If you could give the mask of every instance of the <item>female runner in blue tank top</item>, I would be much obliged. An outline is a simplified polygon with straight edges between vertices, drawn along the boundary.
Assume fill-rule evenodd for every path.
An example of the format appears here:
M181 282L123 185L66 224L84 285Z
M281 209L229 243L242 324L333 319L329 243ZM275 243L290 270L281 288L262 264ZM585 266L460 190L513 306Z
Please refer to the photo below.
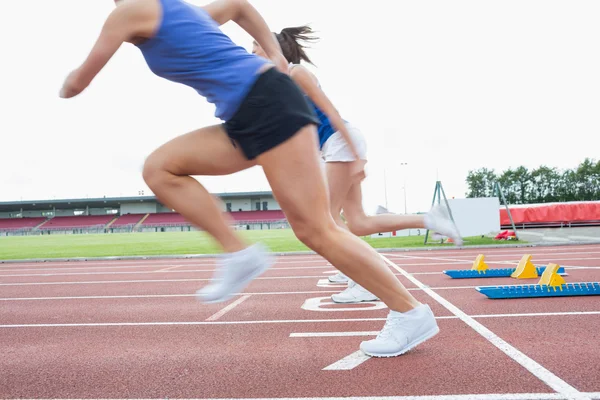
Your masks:
M284 56L290 64L290 75L303 91L319 119L318 133L321 156L324 162L329 189L331 214L338 225L358 236L365 236L376 233L394 231L413 228L426 228L450 237L459 245L462 241L457 229L441 207L436 207L424 215L402 215L388 214L369 216L364 212L361 188L361 183L365 175L364 168L367 161L366 141L359 129L343 119L337 110L322 90L316 77L307 69L300 65L301 61L312 63L305 51L305 46L300 42L313 42L318 40L310 27L306 26L284 28L280 33L274 34L280 45ZM348 303L378 300L376 296L348 278L343 272L328 278L332 282L339 283L348 282L348 288L341 293L331 296L335 302ZM266 58L267 54L255 40L253 46L253 53Z
M124 42L132 43L140 49L150 69L158 76L191 87L216 107L216 115L224 124L207 127L179 136L154 151L144 163L143 177L162 204L177 211L196 226L208 232L221 246L224 253L212 281L196 293L203 302L226 302L272 265L272 260L262 246L246 244L230 226L217 202L193 176L231 174L258 164L262 167L280 205L298 238L350 277L375 294L391 309L381 335L360 345L364 352L376 356L396 356L433 336L439 331L430 307L417 301L382 262L380 256L363 241L337 225L330 213L327 189L319 161L316 127L320 122L301 92L288 75L288 66L280 47L261 16L246 0L219 0L199 8L181 0L121 0L107 19L95 44L83 64L68 75L60 92L60 97L69 98L81 94ZM229 21L234 21L250 34L260 45L269 60L251 54L231 41L218 27Z

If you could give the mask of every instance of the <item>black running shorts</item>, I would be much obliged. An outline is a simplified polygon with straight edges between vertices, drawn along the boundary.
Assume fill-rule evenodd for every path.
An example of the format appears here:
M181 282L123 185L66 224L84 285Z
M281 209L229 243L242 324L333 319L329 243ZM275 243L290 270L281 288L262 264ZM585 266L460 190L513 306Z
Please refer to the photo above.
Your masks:
M253 86L232 118L226 121L223 125L227 133L234 143L239 145L246 157L251 160L286 141L307 125L312 124L319 125L320 122L316 114L299 88L288 75L284 74L273 67L262 73Z

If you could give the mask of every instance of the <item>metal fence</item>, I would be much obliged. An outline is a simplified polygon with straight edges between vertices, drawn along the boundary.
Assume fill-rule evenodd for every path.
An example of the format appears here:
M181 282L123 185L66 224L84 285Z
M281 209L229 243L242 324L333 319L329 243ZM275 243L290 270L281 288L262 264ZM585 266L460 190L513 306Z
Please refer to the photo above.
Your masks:
M99 225L86 227L57 227L47 228L41 227L40 229L34 228L20 228L0 229L0 237L5 236L29 236L52 235L92 234L131 233L162 232L182 232L199 231L199 229L188 223L163 223L161 224L142 225L136 228L136 224L119 225L115 227L111 226L107 228L103 225ZM236 221L233 227L236 230L259 230L282 229L291 228L287 220L278 220L276 221Z

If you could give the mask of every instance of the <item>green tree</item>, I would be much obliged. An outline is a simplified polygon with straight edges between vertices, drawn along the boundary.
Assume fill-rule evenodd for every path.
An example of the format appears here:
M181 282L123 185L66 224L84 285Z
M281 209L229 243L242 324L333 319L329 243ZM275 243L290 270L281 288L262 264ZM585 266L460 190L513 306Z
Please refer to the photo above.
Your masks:
M558 193L558 189L560 185L561 177L556 168L552 168L545 166L540 166L539 168L532 170L530 174L531 180L531 191L529 197L529 203L542 203L555 202L559 200Z
M493 187L497 178L493 168L492 170L485 168L479 168L481 169L469 171L466 180L469 192L465 196L469 198L486 197L490 197L493 192Z
M598 200L598 193L600 185L600 175L598 172L598 163L597 163L587 157L578 167L574 172L574 179L576 187L576 200L581 201Z
M600 200L600 161L587 158L577 168L560 171L553 167L543 165L530 171L526 167L521 166L514 169L509 168L498 175L492 170L485 168L469 171L466 181L469 189L466 197L492 197L494 183L498 182L502 187L508 204L523 204L557 202L584 201Z
M498 177L498 181L502 187L507 203L512 204L517 204L518 195L517 192L517 187L515 177L515 172L510 168L506 170Z

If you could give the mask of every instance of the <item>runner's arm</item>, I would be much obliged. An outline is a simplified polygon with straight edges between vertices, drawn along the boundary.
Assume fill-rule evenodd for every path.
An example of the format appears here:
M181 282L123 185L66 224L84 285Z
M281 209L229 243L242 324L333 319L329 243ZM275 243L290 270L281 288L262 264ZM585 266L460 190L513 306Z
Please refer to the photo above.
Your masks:
M111 13L106 20L99 36L87 57L80 67L71 72L65 81L60 93L60 97L65 98L73 97L85 90L96 76L108 62L124 42L134 36L139 28L140 16L139 9L141 2L127 2L118 6Z
M272 60L280 71L287 74L287 60L283 57L279 43L274 36L263 17L260 14L247 0L217 0L203 7L203 8L219 25L223 25L229 21L233 21L250 34L263 49L268 57Z
M345 124L338 111L329 99L316 83L311 74L307 69L300 65L296 65L292 70L290 75L293 79L315 104L318 107L326 114L336 130L340 132L343 137L348 144L352 153L356 160L360 158L356 147Z

